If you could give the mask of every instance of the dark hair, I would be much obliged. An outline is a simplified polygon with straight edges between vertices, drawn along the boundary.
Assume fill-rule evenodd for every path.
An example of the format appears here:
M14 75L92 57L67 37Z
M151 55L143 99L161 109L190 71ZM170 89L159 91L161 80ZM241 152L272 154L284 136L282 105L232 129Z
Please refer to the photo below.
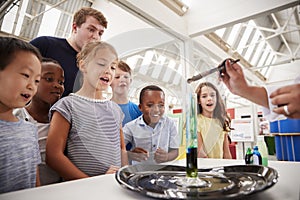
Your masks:
M99 11L93 8L89 7L83 7L74 14L73 21L76 25L80 27L82 24L86 22L86 18L87 16L91 16L95 18L103 27L107 28L107 25L108 23L106 19L103 14Z
M147 90L154 91L159 91L163 92L164 96L165 95L164 91L159 87L155 85L150 85L145 87L141 90L140 95L139 101L141 105L142 101L144 95Z
M59 62L57 60L50 58L43 57L41 62L48 63L49 62L54 63L60 66L61 66Z
M128 64L123 61L119 61L118 66L119 69L125 72L128 72L131 76L131 69Z
M0 71L4 70L13 60L15 57L16 53L22 51L29 52L33 53L41 62L42 57L38 49L29 43L13 37L0 37Z
M200 103L199 105L200 100L200 96L202 88L205 86L212 88L216 93L216 97L217 101L216 103L216 107L213 112L213 118L217 118L220 123L223 127L224 132L225 131L229 131L230 129L230 119L227 114L225 106L218 90L212 83L208 82L202 82L204 83L200 83L196 90L198 105L198 113L202 113L204 111Z

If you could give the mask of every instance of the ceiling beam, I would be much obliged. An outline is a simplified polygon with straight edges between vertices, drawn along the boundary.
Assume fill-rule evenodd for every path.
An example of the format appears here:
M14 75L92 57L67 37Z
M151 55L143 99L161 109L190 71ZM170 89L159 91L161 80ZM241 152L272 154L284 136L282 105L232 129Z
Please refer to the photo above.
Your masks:
M215 33L208 33L210 34L205 34L206 37L214 43L220 48L234 59L240 59L240 63L245 67L251 70L251 69L253 66L241 55L237 52L232 50L229 44L228 44L224 41ZM260 80L265 81L266 81L266 77L265 77L260 73L257 71L252 71Z

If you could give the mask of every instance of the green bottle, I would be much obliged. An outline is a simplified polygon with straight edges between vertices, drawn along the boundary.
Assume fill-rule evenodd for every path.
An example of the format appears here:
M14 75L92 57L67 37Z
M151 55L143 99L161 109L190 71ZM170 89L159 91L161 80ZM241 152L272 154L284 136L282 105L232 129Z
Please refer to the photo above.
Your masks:
M253 154L250 147L249 149L248 147L245 157L245 163L248 164L253 164Z
M197 100L196 102L197 97L196 94L192 94L194 95L191 95L189 100L190 106L188 112L187 110L186 127L186 155L187 159L186 160L186 176L192 178L196 178L198 177L197 156L197 146L198 142L197 137L197 115L196 110Z

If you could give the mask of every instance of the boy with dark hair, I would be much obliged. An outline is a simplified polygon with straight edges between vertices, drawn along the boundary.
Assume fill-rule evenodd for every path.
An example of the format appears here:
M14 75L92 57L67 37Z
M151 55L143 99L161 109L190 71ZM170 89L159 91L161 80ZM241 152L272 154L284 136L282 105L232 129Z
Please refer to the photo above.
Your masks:
M0 181L1 185L0 189L0 193L10 192L22 189L31 188L39 185L39 175L37 166L41 161L38 143L37 129L35 125L20 119L13 115L13 109L24 107L32 98L35 94L40 80L41 72L41 56L37 49L28 43L12 37L0 37L0 118Z
M165 109L165 95L163 91L160 87L154 85L150 85L143 88L140 93L140 101L139 108L143 114L136 119L126 124L123 129L125 141L125 144L132 143L132 150L128 152L128 156L134 165L138 162L153 164L165 162L174 160L178 156L179 140L177 129L174 121L168 117L164 115Z

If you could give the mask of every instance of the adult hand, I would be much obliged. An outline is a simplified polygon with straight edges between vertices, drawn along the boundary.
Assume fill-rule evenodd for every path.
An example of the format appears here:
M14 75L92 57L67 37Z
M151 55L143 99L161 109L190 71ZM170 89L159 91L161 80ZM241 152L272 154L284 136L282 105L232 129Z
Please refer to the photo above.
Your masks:
M148 151L145 150L145 149L138 147L137 147L131 151L128 152L128 155L129 159L134 160L139 162L147 160L149 158L149 154Z
M155 153L154 156L154 160L158 163L167 162L168 160L168 152L167 152L160 148L158 148Z
M246 88L247 90L248 85L245 78L243 71L240 65L236 63L233 63L233 65L229 59L227 59L225 63L225 66L226 70L224 70L224 72L221 77L221 79L232 93L236 95L242 96L242 95Z
M251 101L259 105L263 106L267 108L269 107L268 102L267 92L266 92L265 88L258 86L249 86L246 80L242 69L240 65L236 63L232 63L228 58L225 63L225 67L226 69L224 73L223 71L223 76L220 77L221 79L227 87L233 94L238 95Z
M282 87L272 92L270 96L272 104L277 105L278 105L278 108L275 108L273 111L279 114L282 114L289 118L300 118L300 84L292 84L294 85L290 85ZM284 104L285 106L286 104L288 113L284 110Z

